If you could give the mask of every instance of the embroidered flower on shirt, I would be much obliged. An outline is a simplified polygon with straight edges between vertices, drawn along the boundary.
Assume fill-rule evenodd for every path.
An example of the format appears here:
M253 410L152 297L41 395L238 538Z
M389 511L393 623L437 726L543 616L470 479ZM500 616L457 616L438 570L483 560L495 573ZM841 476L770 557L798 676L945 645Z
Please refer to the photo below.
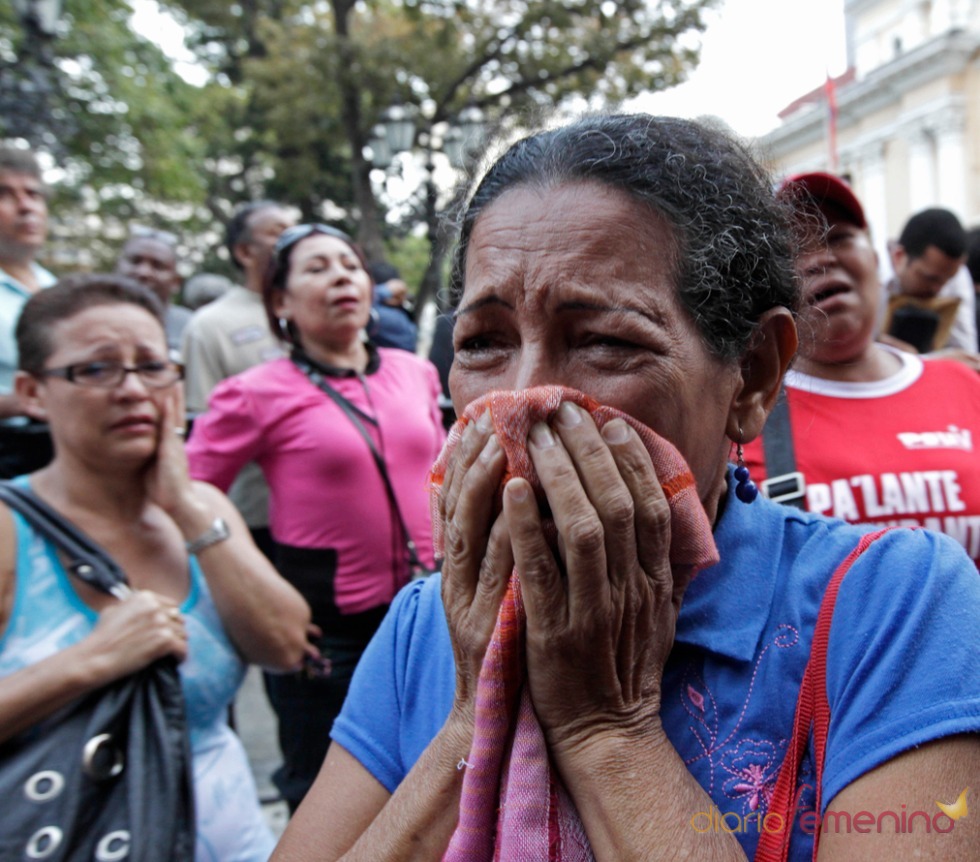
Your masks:
M762 806L767 808L772 796L782 758L781 753L771 741L743 739L733 748L725 752L722 761L722 767L731 777L725 782L724 789L729 798L744 800L750 812L755 812Z

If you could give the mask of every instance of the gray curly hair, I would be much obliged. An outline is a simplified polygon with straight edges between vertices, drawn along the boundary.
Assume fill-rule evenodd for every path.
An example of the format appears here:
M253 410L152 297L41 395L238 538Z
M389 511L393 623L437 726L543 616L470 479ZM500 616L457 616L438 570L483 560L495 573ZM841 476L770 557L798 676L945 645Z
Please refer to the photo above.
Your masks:
M709 350L721 359L734 360L743 354L764 311L780 305L797 314L800 298L793 265L793 247L786 207L775 200L771 179L743 144L718 128L694 121L641 114L591 116L564 127L532 135L512 145L487 171L464 209L453 261L450 288L455 305L463 292L467 251L473 228L483 211L505 192L519 185L555 186L573 181L594 181L624 191L667 219L676 234L673 265L676 286L683 304L689 310Z

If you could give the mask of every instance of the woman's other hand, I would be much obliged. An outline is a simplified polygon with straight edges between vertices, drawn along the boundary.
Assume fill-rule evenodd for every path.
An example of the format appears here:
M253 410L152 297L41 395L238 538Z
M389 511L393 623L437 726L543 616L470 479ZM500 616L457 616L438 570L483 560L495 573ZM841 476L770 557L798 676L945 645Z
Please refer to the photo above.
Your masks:
M442 572L442 596L453 645L457 678L455 712L472 723L477 683L482 662L495 625L499 609L514 563L505 522L497 504L505 463L504 454L492 432L489 412L467 426L446 469L439 501L445 548Z
M123 601L111 603L100 612L96 625L89 635L73 645L0 679L0 742L7 740L81 697L141 669L170 654L180 661L187 656L187 634L184 622L175 601L150 591L137 591Z
M187 633L183 616L172 599L147 590L134 591L126 600L110 604L101 611L96 626L83 644L92 654L93 664L99 664L104 681L120 678L139 670L164 656L171 655L181 662L187 655Z
M589 414L574 404L564 403L552 428L540 423L532 429L529 450L552 511L558 535L559 561L544 538L539 511L528 483L517 478L507 484L504 501L505 516L522 585L528 620L527 639L528 678L534 707L556 756L606 731L632 736L658 724L662 670L673 644L676 618L687 578L679 572L676 580L669 561L670 510L644 444L628 424L619 419L609 422L600 433Z

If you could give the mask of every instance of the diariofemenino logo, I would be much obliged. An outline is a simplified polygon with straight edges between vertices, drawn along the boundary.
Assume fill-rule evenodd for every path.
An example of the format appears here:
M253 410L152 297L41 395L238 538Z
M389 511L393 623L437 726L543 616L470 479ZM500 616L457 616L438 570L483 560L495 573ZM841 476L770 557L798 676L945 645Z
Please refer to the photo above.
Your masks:
M936 800L936 812L919 810L909 811L904 803L898 812L890 809L876 813L864 810L853 812L828 809L822 817L812 809L797 810L798 825L805 834L826 833L864 834L885 832L900 834L918 832L947 834L955 828L956 821L968 815L967 786L954 803L944 803ZM713 804L709 810L696 813L690 820L690 827L698 833L721 832L732 834L759 833L780 834L787 830L786 818L778 812L754 812L743 815L733 811L723 813Z

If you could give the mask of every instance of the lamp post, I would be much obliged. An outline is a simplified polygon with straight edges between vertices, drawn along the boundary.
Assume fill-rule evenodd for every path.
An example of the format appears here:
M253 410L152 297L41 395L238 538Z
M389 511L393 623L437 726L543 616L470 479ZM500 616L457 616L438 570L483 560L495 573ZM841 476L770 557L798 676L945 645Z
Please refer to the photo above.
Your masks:
M450 126L444 139L443 148L453 167L459 170L465 169L479 151L486 135L486 122L482 111L477 106L468 106L459 113L456 124Z
M58 32L63 0L14 0L14 8L18 15L24 34L21 48L15 60L0 63L0 126L3 136L11 138L24 138L34 145L42 145L51 150L61 150L60 139L67 128L65 122L54 117L49 102L56 89L52 81L54 62L51 45Z
M482 111L475 106L466 107L443 133L437 135L436 128L442 125L430 122L415 134L421 113L415 106L395 102L384 111L370 138L373 165L387 172L395 162L396 155L415 151L417 142L423 158L422 211L430 247L430 259L418 291L417 302L419 306L432 297L440 297L442 261L446 251L447 239L439 228L438 189L435 178L436 167L435 156L441 153L456 171L464 170L478 151L485 134L485 123Z

